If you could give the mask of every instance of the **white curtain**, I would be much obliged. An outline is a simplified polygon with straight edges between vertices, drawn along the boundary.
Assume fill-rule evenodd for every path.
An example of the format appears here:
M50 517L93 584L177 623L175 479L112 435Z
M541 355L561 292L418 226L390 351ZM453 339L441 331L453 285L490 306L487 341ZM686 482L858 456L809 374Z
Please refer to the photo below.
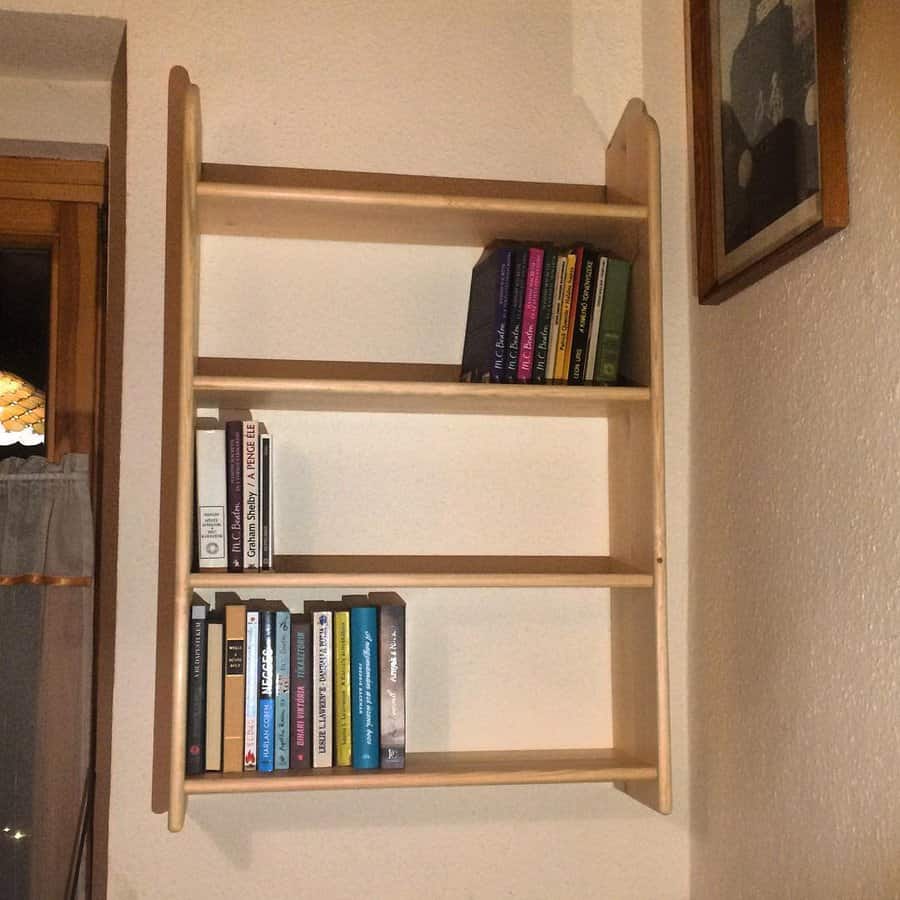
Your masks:
M57 464L40 457L0 460L0 733L0 829L0 895L17 898L67 898L84 896L86 869L84 862L91 790L93 615L93 541L88 456L72 453Z

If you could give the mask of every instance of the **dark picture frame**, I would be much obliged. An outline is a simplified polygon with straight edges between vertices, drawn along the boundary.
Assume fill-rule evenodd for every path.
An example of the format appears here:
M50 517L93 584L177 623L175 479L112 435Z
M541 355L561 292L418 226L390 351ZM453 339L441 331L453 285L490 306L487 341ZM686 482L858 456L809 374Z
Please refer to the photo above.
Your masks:
M694 216L698 295L702 304L720 303L844 228L849 223L843 46L844 0L688 0L691 112L693 123Z

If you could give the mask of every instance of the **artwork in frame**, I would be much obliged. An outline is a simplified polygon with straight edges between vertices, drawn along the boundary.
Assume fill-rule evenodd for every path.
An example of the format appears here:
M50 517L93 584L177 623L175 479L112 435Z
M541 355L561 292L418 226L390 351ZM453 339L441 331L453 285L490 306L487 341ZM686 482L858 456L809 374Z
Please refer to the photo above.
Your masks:
M846 226L849 218L846 154L843 43L843 0L689 0L694 173L694 210L698 292L702 303L720 303Z

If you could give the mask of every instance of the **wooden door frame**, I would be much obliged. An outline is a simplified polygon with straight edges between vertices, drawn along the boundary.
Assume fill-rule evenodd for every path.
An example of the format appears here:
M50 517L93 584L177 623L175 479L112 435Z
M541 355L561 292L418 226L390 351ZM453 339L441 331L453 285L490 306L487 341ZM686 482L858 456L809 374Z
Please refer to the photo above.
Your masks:
M107 148L94 145L50 145L0 141L0 154L13 148L17 156L0 156L0 239L6 245L51 249L51 300L46 453L53 461L72 451L89 454L92 498L95 514L95 564L93 702L91 711L93 776L90 855L84 856L91 896L105 896L109 798L118 515L119 433L121 421L122 293L107 282L106 234L107 182ZM124 281L124 226L113 243L123 258L115 262L116 288ZM60 158L60 154L71 157L82 154L88 158ZM124 209L118 215L124 225Z

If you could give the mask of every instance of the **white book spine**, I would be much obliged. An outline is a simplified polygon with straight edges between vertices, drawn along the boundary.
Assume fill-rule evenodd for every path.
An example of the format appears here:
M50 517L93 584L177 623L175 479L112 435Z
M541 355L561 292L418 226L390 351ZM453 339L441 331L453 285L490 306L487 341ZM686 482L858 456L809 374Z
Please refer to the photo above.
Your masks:
M259 568L269 570L273 568L272 561L274 556L273 507L274 496L273 475L274 470L273 449L273 440L270 434L264 432L259 434L259 458L260 476L259 483L261 500L260 504L261 518L261 534L259 564Z
M332 725L333 713L332 662L332 611L318 611L313 614L313 695L315 704L312 767L331 767L333 763L333 742Z
M208 626L207 639L207 672L206 771L218 771L222 769L222 746L223 732L222 728L223 700L223 672L224 626L223 622L210 622Z
M258 434L257 422L246 420L243 424L243 501L244 523L243 531L244 543L244 571L258 569L260 548L259 509L259 479Z
M201 429L196 432L197 530L198 562L200 569L227 567L226 548L226 514L225 431Z
M608 256L600 257L596 280L591 317L591 329L589 337L588 354L584 381L585 385L593 383L596 358L599 340L600 322L608 262Z
M246 627L245 690L244 766L244 771L257 770L257 731L259 676L259 612L248 610Z
M567 254L563 253L558 255L558 259L555 277L551 317L551 324L547 356L546 373L546 380L548 384L552 383L557 353L558 336L560 321L560 312L562 292L565 281L567 258Z

